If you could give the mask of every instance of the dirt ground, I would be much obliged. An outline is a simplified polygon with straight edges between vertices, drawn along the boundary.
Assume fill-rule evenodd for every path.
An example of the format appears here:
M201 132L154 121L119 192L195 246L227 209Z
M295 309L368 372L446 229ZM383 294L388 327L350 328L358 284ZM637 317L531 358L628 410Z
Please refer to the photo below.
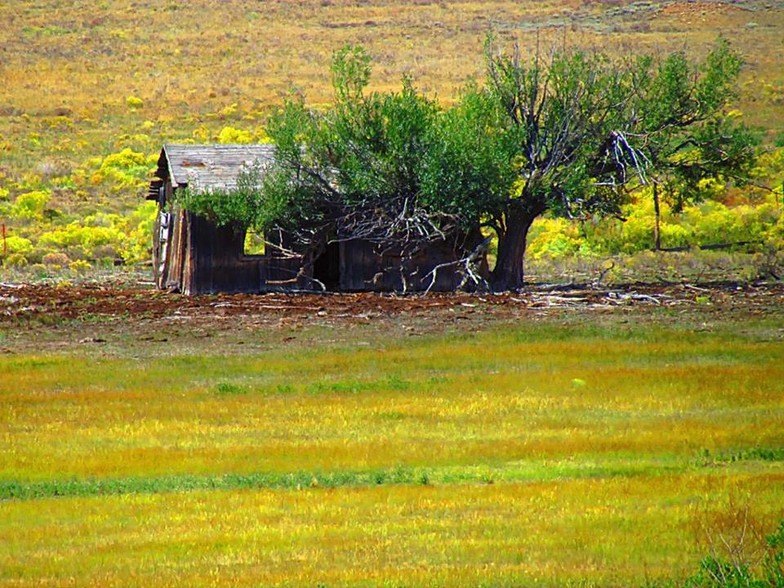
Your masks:
M242 352L284 344L342 343L354 344L368 338L389 340L448 331L466 332L509 321L554 319L568 324L617 318L622 321L685 321L699 326L754 317L771 319L780 326L768 335L784 341L784 284L740 285L638 285L610 288L530 286L521 292L483 295L458 293L403 296L367 293L325 294L300 293L226 294L190 297L156 290L148 285L89 284L64 286L0 284L0 353L61 352L82 353L85 345L100 345L103 354L132 353L144 348L151 353L150 345L171 342L181 352L219 346L223 352Z
M402 314L456 307L488 307L511 313L526 309L562 307L612 307L643 304L676 305L706 302L723 305L741 300L745 305L766 307L784 300L784 285L745 287L731 285L709 286L628 286L620 289L558 288L531 288L522 292L484 295L431 293L427 295L405 295L362 293L322 294L310 293L223 294L194 296L184 296L143 287L12 285L0 285L0 324L34 321L52 323L64 320L122 316L129 320L179 316L205 319L230 317L265 316L331 317L336 321L367 318L376 314Z
M741 304L751 308L772 309L784 303L784 284L740 285L730 284L694 285L631 285L612 289L562 286L532 286L520 292L495 294L431 293L424 295L406 295L363 293L295 293L227 294L188 296L156 290L150 287L123 287L92 285L75 286L21 285L0 284L0 326L43 319L46 324L62 320L123 316L128 320L177 316L207 319L231 317L264 316L331 317L336 321L367 318L377 314L405 314L458 307L498 309L502 313L516 314L522 310L564 307L611 308L622 306L711 304L719 307Z

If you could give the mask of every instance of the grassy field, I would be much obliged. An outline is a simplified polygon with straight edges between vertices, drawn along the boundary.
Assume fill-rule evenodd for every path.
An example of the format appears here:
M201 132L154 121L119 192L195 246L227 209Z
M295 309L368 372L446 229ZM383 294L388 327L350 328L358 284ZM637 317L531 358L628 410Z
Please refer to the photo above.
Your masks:
M140 317L108 318L95 315L59 322L8 325L0 365L0 586L156 585L413 586L643 585L664 579L681 580L696 569L710 538L736 540L726 521L747 516L750 532L739 546L753 557L757 539L784 518L784 321L780 296L764 307L746 307L740 293L719 308L706 302L603 310L529 310L522 318L492 314L479 300L434 312L410 312L373 320L340 318L321 324L317 316L300 324L253 329L212 317L209 332L172 325L154 341L139 336L154 324ZM68 341L91 332L104 332L105 343L92 354ZM33 352L35 339L44 342L43 352ZM408 325L418 325L423 332L413 337ZM468 310L461 322L447 319Z
M278 300L265 312L266 298L188 301L143 289L117 299L110 313L97 312L89 291L78 291L79 303L59 301L70 275L32 304L4 282L17 281L8 263L0 282L0 586L639 586L682 580L724 539L753 565L763 536L784 518L784 303L780 289L769 305L749 305L744 298L697 289L681 304L566 308L543 298L527 298L514 313L466 296L429 310L412 298L404 309L307 298L313 309L293 314ZM138 207L162 142L261 141L266 114L294 90L316 106L332 99L327 73L332 53L345 43L362 43L374 58L373 90L395 89L406 74L425 92L449 103L469 79L483 75L482 43L490 31L506 46L517 40L525 52L562 43L601 49L611 55L684 49L697 58L722 34L746 59L737 106L749 124L762 126L767 143L784 144L784 79L781 66L784 5L779 0L637 2L628 0L446 1L333 0L73 2L12 0L0 6L0 214L24 276L81 270L96 260L147 260L153 207ZM763 164L771 187L781 185L781 153ZM679 281L681 274L643 271L657 281ZM588 271L589 281L607 272L605 265ZM713 277L712 268L699 266L692 274Z

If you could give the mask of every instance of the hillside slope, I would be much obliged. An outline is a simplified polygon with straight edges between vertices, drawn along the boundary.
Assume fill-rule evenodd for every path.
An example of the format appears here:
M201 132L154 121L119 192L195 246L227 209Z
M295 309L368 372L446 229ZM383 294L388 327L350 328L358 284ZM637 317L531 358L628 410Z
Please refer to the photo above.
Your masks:
M596 48L620 57L636 51L663 51L681 47L698 56L721 34L747 57L739 108L750 123L764 127L770 141L784 134L784 78L781 67L784 3L764 0L691 2L607 0L489 1L289 0L216 2L196 1L72 2L19 0L0 4L0 114L0 218L15 235L33 242L46 223L63 226L89 215L115 213L125 217L140 204L148 171L164 141L247 142L264 139L263 123L266 113L292 91L303 92L311 104L331 100L328 70L332 52L346 43L361 43L374 55L373 89L397 88L402 75L411 75L419 87L445 101L453 99L468 79L483 75L482 42L492 30L502 42L518 41L527 51L561 42ZM117 219L99 218L93 224L115 226ZM31 194L27 201L14 207L17 196Z

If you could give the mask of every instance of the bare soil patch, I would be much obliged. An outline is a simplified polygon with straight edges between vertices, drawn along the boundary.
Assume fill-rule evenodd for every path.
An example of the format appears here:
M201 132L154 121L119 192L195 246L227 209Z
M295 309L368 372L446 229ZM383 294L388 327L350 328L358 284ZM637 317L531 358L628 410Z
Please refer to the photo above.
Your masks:
M784 314L784 284L745 285L721 284L703 286L679 285L633 285L616 288L560 287L532 286L521 292L483 295L460 293L418 295L400 295L365 293L325 294L304 293L224 294L191 297L159 291L148 287L85 285L54 286L40 285L0 285L0 326L6 333L54 330L76 325L107 325L118 323L125 330L147 329L152 333L159 329L149 324L196 327L221 331L262 324L280 327L316 325L338 327L393 318L425 328L472 317L476 319L507 319L553 312L639 312L654 308L675 308L718 315L739 310L754 314Z
M513 311L522 308L550 308L560 306L612 306L640 304L664 304L669 305L691 303L701 296L709 296L714 302L721 303L740 298L750 305L764 304L782 296L784 289L781 285L743 287L733 285L705 286L629 286L617 289L595 289L575 287L533 288L517 293L476 295L461 293L433 293L426 295L403 295L364 293L321 294L313 293L220 294L197 296L184 296L143 287L16 285L1 285L0 290L0 324L45 318L46 322L74 319L123 316L129 320L144 318L159 318L175 315L205 318L256 315L292 316L329 315L337 320L371 315L375 313L406 313L457 306L491 306Z

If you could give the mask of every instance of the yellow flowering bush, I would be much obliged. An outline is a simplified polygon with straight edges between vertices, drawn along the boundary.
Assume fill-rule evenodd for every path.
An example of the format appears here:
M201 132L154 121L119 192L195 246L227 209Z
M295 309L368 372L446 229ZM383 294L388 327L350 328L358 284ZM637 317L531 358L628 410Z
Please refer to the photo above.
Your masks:
M135 209L131 214L124 219L126 235L119 252L125 263L136 263L148 260L151 256L152 236L155 218L157 214L157 203L150 201L146 201Z
M98 169L92 176L92 184L111 183L113 191L137 190L142 188L148 182L150 171L157 160L157 154L149 155L126 148L119 152L108 155L101 161Z
M63 252L73 259L89 259L111 257L115 256L122 247L126 237L116 226L86 226L78 221L42 234L38 243L40 247L46 247Z
M135 110L143 108L145 102L141 98L134 96L128 96L126 100L126 104L130 109Z
M20 194L16 199L10 208L9 216L16 219L39 220L43 218L43 213L50 199L50 195L49 191L39 190Z
M27 255L33 251L33 244L29 239L16 235L8 235L5 240L5 249L8 255L18 254L21 255Z
M531 229L527 251L527 255L531 258L537 260L544 257L557 258L576 253L580 248L581 241L576 224L562 218L545 218L538 221Z
M253 135L250 132L227 126L220 131L218 138L219 143L224 144L250 144L255 142Z

